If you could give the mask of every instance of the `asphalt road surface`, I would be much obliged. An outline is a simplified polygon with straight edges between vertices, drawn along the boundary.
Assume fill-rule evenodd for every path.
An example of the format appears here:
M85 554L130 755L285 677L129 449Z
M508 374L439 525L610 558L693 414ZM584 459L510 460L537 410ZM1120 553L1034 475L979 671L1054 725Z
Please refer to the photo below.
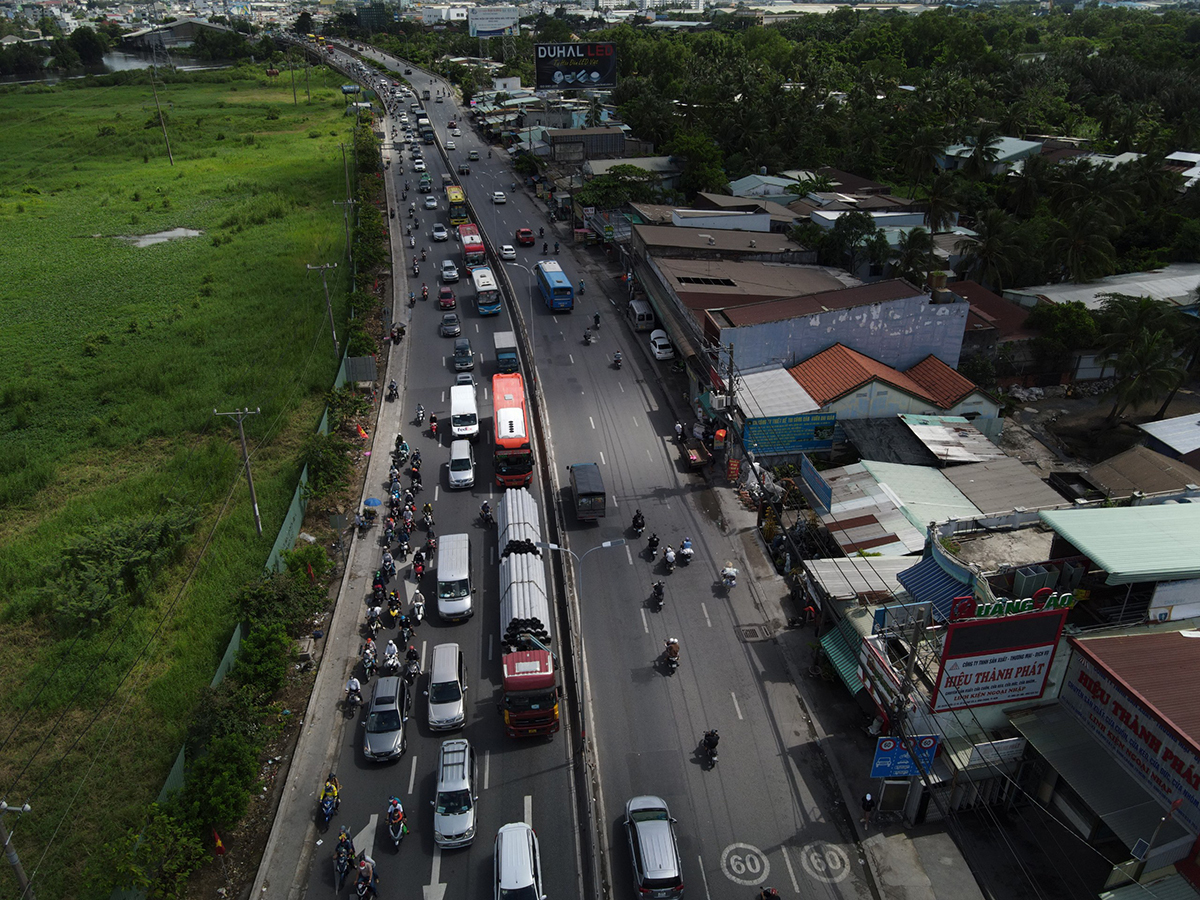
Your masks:
M776 646L754 627L763 621L746 579L727 592L717 574L727 559L744 570L740 549L704 511L704 482L683 469L672 441L674 418L660 385L661 366L646 351L648 334L631 332L619 314L624 302L616 283L590 283L571 314L552 314L539 302L531 267L542 255L540 241L506 265L534 337L534 359L546 400L556 464L599 462L609 495L608 516L598 524L578 524L565 497L568 546L579 556L603 542L625 537L627 545L590 553L578 570L590 709L585 710L598 760L614 896L636 896L621 820L625 800L640 793L661 795L675 816L687 894L693 898L750 898L766 884L788 897L866 898L871 893L834 787L811 752L804 717ZM438 534L466 531L474 535L483 577L475 617L465 625L443 627L432 613L416 637L423 656L437 642L457 640L468 654L471 687L466 735L480 754L480 834L470 850L433 853L430 807L439 736L425 728L424 679L418 682L405 755L398 764L376 766L363 762L361 728L348 729L338 767L346 798L327 840L340 822L362 827L373 813L381 819L388 794L398 794L416 825L397 856L378 850L382 896L440 900L445 884L453 897L490 897L492 837L502 823L529 818L541 837L546 892L552 899L579 893L565 734L548 743L516 742L504 736L494 707L497 687L495 536L477 527L476 512L483 497L495 497L488 454L492 331L509 329L508 314L483 320L461 301L458 310L476 351L481 424L476 488L454 496L445 491L445 446L406 426L405 433L425 457L423 501L434 495ZM549 224L524 187L514 191L506 153L488 149L449 99L425 104L441 143L448 139L447 121L457 117L464 131L448 154L454 167L474 148L482 157L461 180L493 245L515 244L515 229L547 227L546 240L555 242ZM457 244L433 244L428 234L435 221L449 224L440 187L441 155L425 149L440 207L436 213L419 209L417 247L435 248L417 280L429 282L431 300L415 309L403 403L409 418L418 400L440 417L447 414L451 341L437 336L435 260L454 256ZM668 575L661 560L649 562L645 539L652 531L675 546L688 535L696 547L696 560ZM318 852L310 881L311 897L333 889L331 854ZM702 732L715 726L722 734L719 765L712 770L697 751ZM668 635L681 639L682 665L670 675L657 662ZM577 285L585 260L564 244L559 262ZM657 613L647 604L653 581L666 582L666 608ZM598 343L585 347L581 335L596 311L603 318ZM647 518L647 532L638 539L628 527L635 507ZM416 183L407 152L396 178ZM414 74L417 89L447 87ZM501 206L487 199L497 189L509 196ZM626 362L618 371L610 361L619 348Z

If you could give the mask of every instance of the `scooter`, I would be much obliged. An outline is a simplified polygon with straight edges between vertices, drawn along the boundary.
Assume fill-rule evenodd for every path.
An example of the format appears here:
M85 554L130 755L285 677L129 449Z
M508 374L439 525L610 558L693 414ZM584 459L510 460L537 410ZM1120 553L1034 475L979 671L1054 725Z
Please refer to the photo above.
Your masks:
M668 574L673 573L676 563L676 554L673 547L668 546L665 552L664 557Z
M702 744L708 756L710 767L715 767L718 761L718 744L719 736L716 728L704 733Z
M387 827L395 849L398 849L403 838L409 831L403 808L398 798L392 797L389 801L389 811L387 815ZM393 808L390 804L396 804L397 808Z
M398 397L398 386L393 380L388 387L386 398L387 402L394 402Z
M590 329L585 329L583 341L585 346L588 346L592 344L594 339L592 333Z
M394 219L395 217L395 212L394 207L390 209L390 218Z
M342 826L341 834L346 836L343 841L340 834L335 853L334 863L335 869L335 879L337 883L337 891L341 890L354 862L353 846L348 826Z
M405 664L403 676L405 683L411 685L418 679L421 673L421 668L420 663L416 660L410 660Z
M322 828L328 827L332 817L336 812L336 800L330 796L320 801L319 813Z
M656 536L652 536L648 541L648 547L651 562L656 561L660 541Z
M738 571L728 563L721 571L722 584L727 589L736 587Z
M663 660L669 674L673 674L679 667L679 658L678 654L672 655L670 652L671 645L669 641L664 641L664 645Z
M651 601L656 611L661 611L665 604L665 587L662 581L653 583Z
M679 560L684 565L689 564L694 554L694 548L681 543L678 553Z
M417 599L412 602L410 609L410 616L414 623L419 626L423 622L425 615L425 603L423 599Z
M418 404L416 409L415 424L420 427L424 422L425 416L425 410L422 404Z
M622 367L622 355L618 351L613 358L613 364L615 369L620 370Z
M381 675L386 676L395 676L400 674L401 670L401 663L399 655L391 655L384 658L381 668Z

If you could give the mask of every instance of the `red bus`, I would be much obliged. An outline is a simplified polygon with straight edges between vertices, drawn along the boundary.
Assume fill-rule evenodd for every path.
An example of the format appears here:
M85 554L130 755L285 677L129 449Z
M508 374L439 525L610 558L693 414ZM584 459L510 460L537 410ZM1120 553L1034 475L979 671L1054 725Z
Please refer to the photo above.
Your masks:
M470 270L477 266L486 265L486 249L477 226L468 223L459 226L459 235L463 250L465 268Z
M492 380L493 402L493 429L495 436L494 462L497 486L504 488L527 486L531 483L533 475L533 455L528 426L524 384L522 376L518 373L494 375Z

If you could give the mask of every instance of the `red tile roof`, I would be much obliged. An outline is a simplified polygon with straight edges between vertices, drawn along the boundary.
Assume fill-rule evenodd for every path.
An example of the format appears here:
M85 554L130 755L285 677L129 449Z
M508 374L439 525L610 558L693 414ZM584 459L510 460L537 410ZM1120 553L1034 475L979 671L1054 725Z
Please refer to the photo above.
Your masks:
M814 400L823 406L863 386L873 380L878 380L948 410L975 389L975 385L932 355L904 373L838 343L789 369L792 376Z
M1000 339L1018 339L1033 337L1032 332L1024 331L1024 325L1030 311L1002 297L973 281L959 281L948 284L948 289L953 293L967 300L972 305L968 319L968 332L978 324L984 324L995 328Z
M1200 637L1188 637L1178 632L1120 636L1071 641L1073 647L1108 671L1120 685L1155 714L1183 740L1200 751L1200 704L1196 703L1195 686L1200 679Z
M927 394L942 408L949 409L976 389L976 385L932 354L907 370L905 374L923 388Z

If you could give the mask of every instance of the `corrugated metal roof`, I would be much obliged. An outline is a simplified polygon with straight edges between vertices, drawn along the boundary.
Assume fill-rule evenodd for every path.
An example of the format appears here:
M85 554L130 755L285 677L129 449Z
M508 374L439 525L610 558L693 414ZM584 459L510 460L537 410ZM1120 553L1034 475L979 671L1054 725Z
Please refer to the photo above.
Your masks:
M948 620L954 599L971 593L971 587L958 580L942 569L935 558L930 556L898 575L899 581L916 601L931 604L934 616L937 621L944 621Z
M1043 297L1054 303L1082 302L1089 310L1100 309L1109 293L1122 293L1137 296L1147 296L1166 301L1176 306L1188 306L1195 302L1196 292L1200 287L1200 263L1174 263L1161 269L1104 277L1088 283L1061 283L1006 290L1005 295Z
M854 600L863 595L885 595L891 599L901 588L897 575L912 565L912 559L908 557L850 557L842 559L810 559L803 562L805 568L827 597L836 600Z
M1179 453L1184 455L1200 448L1200 413L1153 422L1148 422L1138 425L1140 429Z
M1200 471L1178 460L1174 460L1145 446L1137 446L1093 466L1084 473L1085 477L1108 496L1118 498L1129 497L1135 490L1148 494L1172 492L1182 490L1188 485L1200 485Z
M951 518L968 518L981 515L981 511L938 470L926 467L901 465L874 461L865 461L861 464L877 480L882 490L896 497L902 511L911 523L924 533L930 522L941 522Z
M1163 809L1089 733L1067 709L1057 703L1051 706L1017 712L1009 716L1011 724L1020 731L1081 798L1128 847L1132 848L1139 839L1145 839L1154 832L1163 816ZM1177 821L1170 819L1164 825L1155 845L1163 846L1189 834Z
M1200 577L1200 504L1184 503L1166 503L1160 505L1120 508L1041 511L1040 518L1108 574L1107 584L1127 584L1141 581L1180 580Z
M1200 893L1179 873L1147 883L1131 883L1110 891L1104 891L1099 894L1099 900L1198 900Z
M848 621L843 619L837 627L829 630L820 639L821 645L832 662L843 682L853 695L864 689L864 685L858 675L858 653L863 639Z
M822 524L828 529L843 551L849 555L859 551L878 553L885 556L903 556L923 550L925 542L925 529L914 527L904 514L895 499L883 490L873 476L860 463L823 472L822 476L832 489L831 509L820 517Z
M820 409L820 405L791 376L785 368L778 367L773 369L741 375L737 398L739 406L748 418L758 418L795 415Z
M1200 704L1196 703L1195 686L1200 680L1200 631L1165 632L1071 640L1075 649L1096 662L1144 705L1153 711L1182 738L1200 749Z
M976 506L984 513L1004 513L1019 507L1030 509L1071 506L1070 502L1040 479L1034 472L1018 459L1005 457L1001 459L968 464L943 470L944 476L951 482Z
M956 416L931 416L915 414L900 414L899 419L936 458L944 462L955 463L979 462L1005 458L1004 452L965 418Z

